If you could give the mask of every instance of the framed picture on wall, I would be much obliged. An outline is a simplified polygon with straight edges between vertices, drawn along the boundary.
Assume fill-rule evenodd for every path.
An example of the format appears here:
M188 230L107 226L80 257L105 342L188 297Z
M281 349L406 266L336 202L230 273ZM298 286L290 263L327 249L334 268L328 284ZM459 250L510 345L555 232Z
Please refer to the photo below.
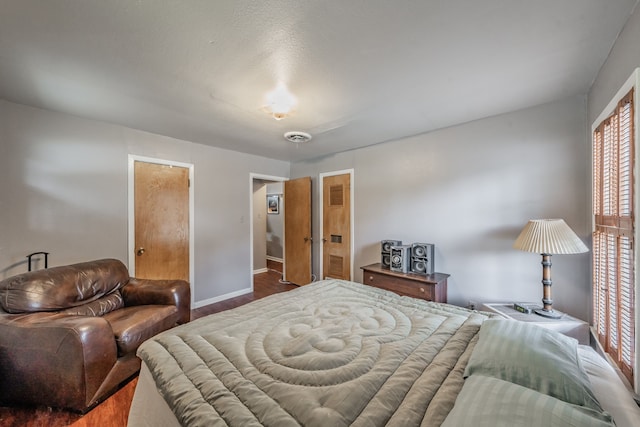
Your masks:
M279 195L277 194L273 194L271 195L267 195L267 213L270 214L279 214Z

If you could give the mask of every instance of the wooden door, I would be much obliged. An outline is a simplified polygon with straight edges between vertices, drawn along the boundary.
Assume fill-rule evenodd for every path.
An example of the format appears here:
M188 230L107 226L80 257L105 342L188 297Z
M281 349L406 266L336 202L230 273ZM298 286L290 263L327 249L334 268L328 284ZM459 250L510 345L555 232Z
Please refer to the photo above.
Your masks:
M350 223L351 213L350 174L341 174L343 175L325 176L322 183L323 189L323 234L322 238L323 246L323 266L322 277L351 280L351 227Z
M188 168L160 164L134 161L134 174L135 249L135 276L139 278L158 279L178 279L189 280L189 172Z
M284 182L284 238L285 242L284 253L284 279L299 286L308 284L312 281L311 256L311 177L298 178Z

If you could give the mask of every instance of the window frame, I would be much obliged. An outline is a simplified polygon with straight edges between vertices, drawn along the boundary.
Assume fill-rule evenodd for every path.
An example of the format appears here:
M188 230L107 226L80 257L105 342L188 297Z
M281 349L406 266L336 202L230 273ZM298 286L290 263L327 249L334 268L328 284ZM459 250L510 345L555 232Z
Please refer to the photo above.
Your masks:
M593 137L598 127L616 111L619 103L629 92L633 90L633 114L634 124L633 133L635 148L633 148L633 167L632 171L633 199L632 213L640 212L640 175L638 171L640 147L640 68L636 68L599 116L592 124L590 139L593 148ZM640 288L638 279L640 268L640 250L634 249L633 257L634 275L633 280L635 304L635 310L633 322L635 327L635 355L633 363L634 381L632 386L637 393L640 389ZM640 227L635 226L634 218L633 231L633 238L634 242L640 242ZM591 212L592 220L592 230L595 236L596 227L595 206L592 206ZM592 190L590 194L594 195L595 185L593 172L595 160L592 150ZM593 323L597 322L592 309L592 329L594 337L598 340L598 333ZM592 290L591 297L595 294ZM594 307L594 300L591 305ZM596 271L594 267L592 271Z

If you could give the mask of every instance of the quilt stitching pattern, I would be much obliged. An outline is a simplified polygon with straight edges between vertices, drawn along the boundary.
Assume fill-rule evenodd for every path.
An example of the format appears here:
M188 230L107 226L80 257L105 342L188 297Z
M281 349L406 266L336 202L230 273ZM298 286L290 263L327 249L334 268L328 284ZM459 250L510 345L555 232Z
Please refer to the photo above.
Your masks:
M259 301L254 304L203 318L159 335L142 345L138 354L149 367L158 388L183 425L274 425L405 425L409 420L415 425L415 416L428 416L433 420L444 419L451 406L439 394L457 394L462 382L461 369L455 369L486 316L449 306L403 297L378 289L340 280L328 280Z

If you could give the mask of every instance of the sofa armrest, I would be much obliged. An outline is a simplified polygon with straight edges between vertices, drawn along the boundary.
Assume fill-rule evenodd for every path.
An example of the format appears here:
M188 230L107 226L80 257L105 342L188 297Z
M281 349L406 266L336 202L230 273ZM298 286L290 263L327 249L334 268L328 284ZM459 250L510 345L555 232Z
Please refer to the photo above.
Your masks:
M181 280L166 280L140 279L131 277L127 285L122 288L121 292L126 306L141 305L175 305L178 309L178 324L188 323L190 319L190 305L191 301L190 286L188 282Z
M40 312L20 315L0 314L0 392L1 400L8 403L55 406L84 411L92 402L95 395L103 381L117 360L117 350L113 332L108 322L104 318L68 315L53 313Z

